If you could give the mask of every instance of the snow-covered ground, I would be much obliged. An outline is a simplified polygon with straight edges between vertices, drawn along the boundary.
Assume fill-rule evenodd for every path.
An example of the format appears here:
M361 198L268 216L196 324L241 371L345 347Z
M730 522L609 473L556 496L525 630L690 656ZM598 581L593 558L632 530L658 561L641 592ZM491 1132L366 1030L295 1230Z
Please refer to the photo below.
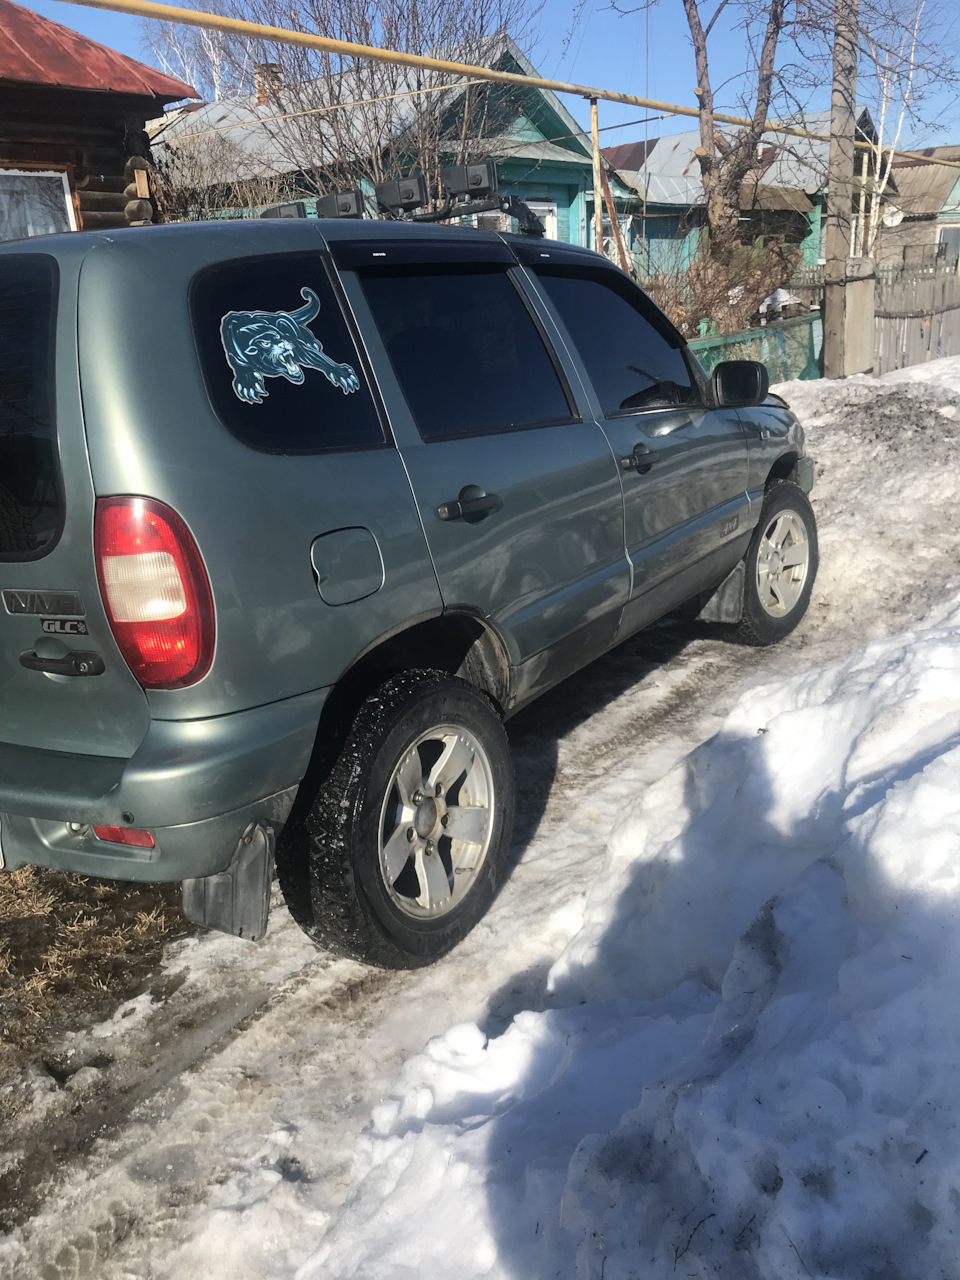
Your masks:
M4 1276L342 1280L732 1278L748 1280L954 1280L960 1232L960 927L960 528L960 358L876 379L780 387L803 419L820 472L813 496L821 531L821 571L807 623L791 640L764 654L699 639L620 681L631 652L614 655L513 728L522 783L550 765L543 804L528 802L522 857L489 917L454 954L424 974L385 976L312 956L289 922L278 915L258 960L229 938L181 943L168 960L184 1010L223 986L238 964L260 965L265 1008L144 1101L68 1175L42 1211L0 1245ZM155 1034L144 998L74 1043L75 1055L93 1064ZM98 1066L88 1065L68 1082L66 1102L38 1093L31 1106L66 1110L96 1096Z
M960 959L960 599L941 625L869 645L842 663L749 691L718 733L637 798L616 827L588 897L582 926L550 972L546 1009L519 1013L506 1033L488 1041L473 1024L456 1025L408 1063L357 1144L354 1187L301 1277L590 1277L796 1277L947 1277L956 1275L960 1221L960 1008L955 995Z

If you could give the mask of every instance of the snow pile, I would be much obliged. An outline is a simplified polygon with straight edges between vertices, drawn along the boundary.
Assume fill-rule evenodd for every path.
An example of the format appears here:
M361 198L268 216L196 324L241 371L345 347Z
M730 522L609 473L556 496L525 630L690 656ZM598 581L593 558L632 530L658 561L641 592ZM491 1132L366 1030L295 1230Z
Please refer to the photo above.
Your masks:
M819 527L821 562L805 632L819 641L836 635L847 648L850 631L857 627L861 641L904 629L960 589L954 513L960 508L960 356L915 366L877 378L860 376L838 381L791 382L775 388L790 404L805 427L808 450L817 461L817 480L811 496Z
M589 895L582 928L551 971L549 1008L520 1014L504 1034L488 1042L473 1024L455 1027L406 1064L390 1098L379 1106L358 1145L354 1188L299 1278L436 1277L594 1278L723 1277L924 1280L955 1275L960 1199L960 1010L956 995L960 942L960 599L929 629L872 643L840 664L754 690L740 700L721 732L652 785L621 819Z

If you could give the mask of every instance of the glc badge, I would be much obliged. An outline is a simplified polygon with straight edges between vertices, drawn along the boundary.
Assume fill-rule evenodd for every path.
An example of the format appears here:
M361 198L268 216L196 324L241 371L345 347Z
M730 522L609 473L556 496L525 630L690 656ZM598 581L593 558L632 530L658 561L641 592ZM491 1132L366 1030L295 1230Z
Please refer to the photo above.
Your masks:
M89 635L87 624L82 619L44 618L41 621L42 632L50 634L67 635Z

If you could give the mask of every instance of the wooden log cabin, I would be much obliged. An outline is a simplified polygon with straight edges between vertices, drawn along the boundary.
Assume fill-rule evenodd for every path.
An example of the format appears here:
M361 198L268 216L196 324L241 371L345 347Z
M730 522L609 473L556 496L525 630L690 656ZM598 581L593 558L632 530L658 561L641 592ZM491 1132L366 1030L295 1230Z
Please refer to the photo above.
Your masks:
M167 104L197 95L193 88L8 0L0 0L0 241L72 229L111 229L156 221L149 180L149 146L144 122L162 114Z

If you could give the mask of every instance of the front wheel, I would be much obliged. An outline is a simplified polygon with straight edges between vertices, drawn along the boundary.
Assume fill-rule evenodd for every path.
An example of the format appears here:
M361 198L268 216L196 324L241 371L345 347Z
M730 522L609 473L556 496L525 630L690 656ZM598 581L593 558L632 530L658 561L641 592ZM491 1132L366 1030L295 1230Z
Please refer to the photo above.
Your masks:
M485 913L502 878L513 822L514 786L509 748L501 720L489 699L467 683L438 672L408 672L391 679L363 704L342 753L308 815L310 919L300 921L317 942L343 955L392 969L424 965L449 951Z
M796 627L806 612L818 566L818 544L815 517L806 495L794 482L782 481L775 484L766 494L758 523L744 559L745 571L743 616L737 630L738 639L753 645L769 645L783 638Z

